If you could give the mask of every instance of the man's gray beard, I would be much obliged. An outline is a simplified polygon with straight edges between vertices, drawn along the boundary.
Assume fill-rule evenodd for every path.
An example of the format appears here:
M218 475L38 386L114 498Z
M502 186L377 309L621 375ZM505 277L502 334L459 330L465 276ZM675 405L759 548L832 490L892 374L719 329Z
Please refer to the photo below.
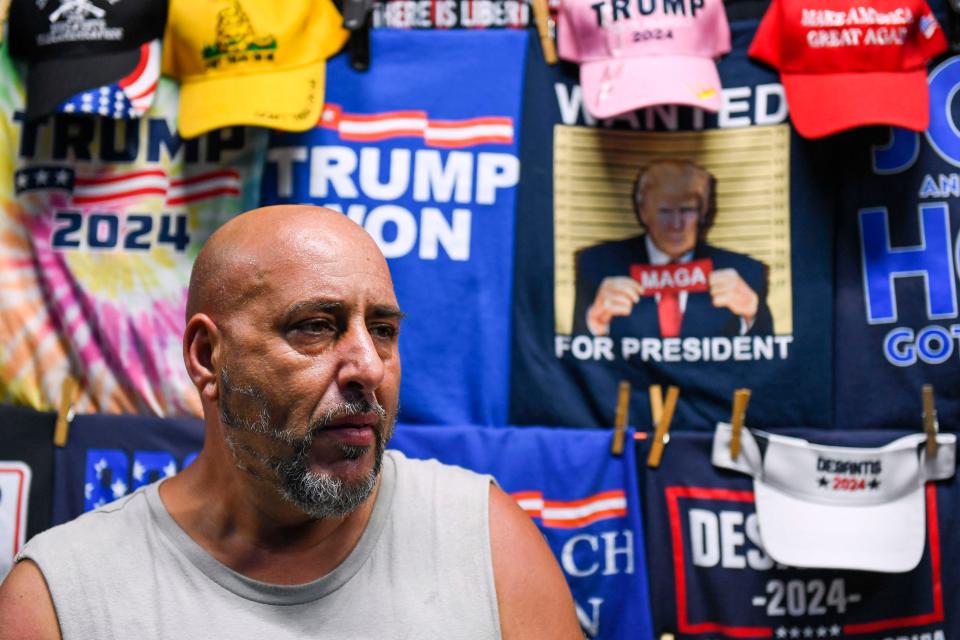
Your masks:
M378 405L364 401L342 404L327 412L311 429L310 435L303 439L293 458L273 468L281 481L280 491L283 496L313 518L319 519L345 516L352 512L367 500L373 492L381 469L386 440L392 435L393 422L387 423L386 412ZM331 421L340 417L370 412L376 411L380 417L380 424L374 430L374 462L370 472L359 482L347 483L341 478L330 474L313 472L308 468L310 448L314 435ZM355 460L366 454L367 448L341 444L339 448L346 459ZM382 434L385 427L388 431L385 438Z
M258 478L266 480L263 476L245 465L238 455L238 448L252 456L272 471L279 482L277 489L281 496L314 519L342 517L354 511L368 499L374 490L381 468L386 442L392 437L395 416L389 416L377 402L359 401L339 404L328 411L312 424L306 436L297 437L272 425L266 398L259 388L248 386L232 386L225 367L220 377L223 396L219 409L221 420L230 430L245 431L266 436L294 449L292 456L285 458L270 456L238 441L229 429L224 438L230 448L237 466ZM336 419L369 412L378 413L379 421L374 430L374 461L372 469L360 482L348 483L334 475L309 470L309 452L315 436ZM255 417L235 415L227 406L235 395L246 396L245 401L256 403ZM368 448L348 445L338 445L341 452L347 460L359 459Z

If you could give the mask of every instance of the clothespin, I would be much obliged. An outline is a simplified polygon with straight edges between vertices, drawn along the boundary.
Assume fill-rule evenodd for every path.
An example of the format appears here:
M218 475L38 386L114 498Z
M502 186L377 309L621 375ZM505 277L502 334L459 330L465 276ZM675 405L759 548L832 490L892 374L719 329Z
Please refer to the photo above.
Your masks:
M80 388L78 380L70 374L64 381L61 391L60 399L53 440L54 445L58 447L64 447L67 443L69 432L69 426L74 416L74 404L79 394Z
M351 67L357 71L366 71L370 64L370 18L373 4L373 0L344 0L343 7L343 26L351 32L347 45Z
M672 385L668 387L666 401L662 404L656 424L654 435L647 461L648 468L659 468L666 444L669 442L669 431L679 395L679 388ZM658 411L654 396L662 393L659 388L655 391L651 387L652 412Z
M733 400L733 404L731 418L731 428L732 426L730 449L731 458L735 460L739 457L741 449L741 434L744 423L747 408L751 394L750 389L743 388L735 390Z
M656 427L660 420L663 409L663 400L662 385L650 385L648 392L649 392L649 400L650 398L652 424Z
M618 398L615 414L614 429L614 434L611 446L611 453L615 455L622 455L624 447L625 436L629 413L629 400L631 388L629 382L624 380L619 383Z
M533 0L532 4L533 6L534 19L540 40L544 57L546 63L552 65L557 63L557 56L555 44L551 32L551 21L549 10L548 0Z
M925 383L922 387L923 420L924 430L927 436L926 445L928 458L936 457L938 449L937 436L939 429L937 413L935 406L933 385Z

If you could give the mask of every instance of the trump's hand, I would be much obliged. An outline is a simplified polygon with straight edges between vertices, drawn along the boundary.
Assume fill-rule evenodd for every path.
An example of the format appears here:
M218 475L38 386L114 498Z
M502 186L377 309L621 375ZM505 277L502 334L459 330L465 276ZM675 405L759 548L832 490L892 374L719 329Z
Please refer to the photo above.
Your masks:
M609 334L610 322L614 316L629 316L634 305L638 303L644 291L643 286L633 278L622 276L604 278L601 282L593 303L587 312L587 327L593 335L605 335Z
M715 270L709 275L709 285L713 306L720 308L727 308L736 315L743 317L749 324L753 321L757 313L759 305L759 298L756 292L743 280L735 269L728 268Z

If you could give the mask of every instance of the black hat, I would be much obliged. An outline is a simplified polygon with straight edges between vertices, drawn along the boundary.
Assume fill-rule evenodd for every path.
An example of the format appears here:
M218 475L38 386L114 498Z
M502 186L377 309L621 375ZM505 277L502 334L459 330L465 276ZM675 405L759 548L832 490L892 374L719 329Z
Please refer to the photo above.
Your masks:
M27 117L34 118L54 112L61 103L84 91L113 84L129 76L142 67L148 43L162 39L167 17L168 0L13 0L10 9L8 36L11 56L28 61L27 94Z

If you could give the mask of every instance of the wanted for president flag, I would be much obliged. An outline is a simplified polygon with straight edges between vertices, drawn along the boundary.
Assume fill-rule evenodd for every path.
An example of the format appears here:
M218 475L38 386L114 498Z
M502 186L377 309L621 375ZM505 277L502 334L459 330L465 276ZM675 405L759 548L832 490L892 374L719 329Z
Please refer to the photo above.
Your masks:
M960 609L960 553L952 542L958 534L957 511L960 501L956 479L926 484L926 544L918 567L904 574L793 568L778 564L764 549L750 477L711 465L712 433L672 433L659 469L640 469L650 581L657 596L653 601L654 627L658 635L669 632L681 639L758 638L776 639L943 640L960 637L960 623L954 614ZM797 429L785 434L820 444L850 447L879 447L906 434L901 431L867 431L849 432ZM649 452L648 442L638 447L641 460ZM815 543L829 546L833 542L826 536Z
M573 593L579 623L588 638L614 640L648 639L652 637L646 565L636 478L635 454L630 433L624 454L618 457L610 454L611 432L607 430L525 428L431 427L400 425L390 446L413 458L434 459L492 475L504 491L513 496L540 528L561 566Z
M511 296L513 276L515 191L519 178L517 151L523 72L527 33L514 31L404 32L376 30L371 33L372 68L362 74L351 69L346 53L328 61L326 103L317 127L302 133L273 133L263 183L262 204L311 203L338 209L362 226L375 239L389 262L399 303L406 315L399 347L405 367L401 395L403 421L433 424L506 424L507 410Z
M731 23L732 51L717 64L723 86L717 114L677 105L657 105L600 121L589 116L575 66L545 65L535 42L527 66L521 158L524 176L518 191L517 259L513 313L510 424L570 424L598 427L613 423L619 382L631 382L631 424L646 424L650 411L647 389L651 384L676 384L681 390L673 428L711 430L717 421L729 418L731 392L742 385L754 389L750 414L770 426L831 426L832 382L833 243L835 187L829 148L799 138L791 128L785 94L776 74L746 57L757 22L742 20ZM670 11L670 3L649 3L651 11ZM642 87L642 79L626 77L622 82ZM675 203L669 193L683 194Z

